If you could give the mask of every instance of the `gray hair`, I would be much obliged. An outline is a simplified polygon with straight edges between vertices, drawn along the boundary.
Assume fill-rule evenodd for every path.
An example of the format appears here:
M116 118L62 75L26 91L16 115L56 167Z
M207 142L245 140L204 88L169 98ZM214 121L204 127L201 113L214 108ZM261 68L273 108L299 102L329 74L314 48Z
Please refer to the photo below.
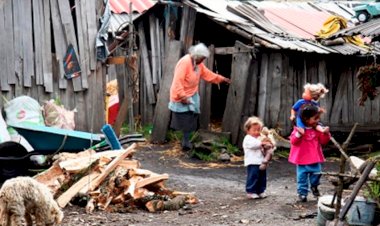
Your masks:
M210 54L209 50L208 49L205 45L206 44L200 43L195 45L194 45L189 48L189 51L190 55L194 56L195 57L204 57L208 58Z

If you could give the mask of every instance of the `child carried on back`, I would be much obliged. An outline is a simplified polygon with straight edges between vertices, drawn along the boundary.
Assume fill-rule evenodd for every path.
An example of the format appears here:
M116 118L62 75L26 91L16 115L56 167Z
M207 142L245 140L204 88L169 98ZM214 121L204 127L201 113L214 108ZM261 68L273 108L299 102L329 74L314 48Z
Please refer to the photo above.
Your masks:
M320 83L316 84L312 84L308 83L304 85L304 91L302 95L302 99L300 99L292 106L290 120L293 121L295 120L295 124L298 131L302 134L303 134L305 129L305 125L302 121L300 117L300 109L306 104L310 104L318 107L319 111L319 112L324 113L325 111L324 109L320 107L320 103L319 102L320 98L324 98L325 94L329 91L324 85ZM318 124L315 129L320 132L324 132L326 128L321 125L323 124Z

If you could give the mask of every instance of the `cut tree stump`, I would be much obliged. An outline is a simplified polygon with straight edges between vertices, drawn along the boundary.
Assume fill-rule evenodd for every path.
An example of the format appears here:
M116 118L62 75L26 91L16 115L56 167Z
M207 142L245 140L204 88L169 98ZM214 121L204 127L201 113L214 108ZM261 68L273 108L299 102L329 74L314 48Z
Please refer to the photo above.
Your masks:
M182 195L179 195L172 199L167 201L159 200L153 200L146 203L145 205L149 212L154 212L168 210L177 210L183 207L186 203L186 197Z

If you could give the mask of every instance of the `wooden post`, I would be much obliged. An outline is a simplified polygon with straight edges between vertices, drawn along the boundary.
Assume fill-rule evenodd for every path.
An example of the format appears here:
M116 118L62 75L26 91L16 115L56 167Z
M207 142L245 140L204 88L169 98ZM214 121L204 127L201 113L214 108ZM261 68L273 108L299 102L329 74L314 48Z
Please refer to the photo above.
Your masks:
M201 116L199 120L200 120L200 128L203 129L209 129L210 118L211 112L211 94L212 88L211 84L206 82L205 80L201 79L199 87L200 101ZM213 70L214 56L214 45L210 45L212 46L209 46L210 55L207 61L206 65L208 69Z
M231 141L234 145L237 141L240 128L240 126L244 104L246 90L248 77L250 76L250 70L252 58L252 54L248 50L253 51L253 48L245 45L237 41L235 45L235 54L233 54L233 59L231 73L231 83L229 87L226 104L226 106L223 117L222 125L223 131L227 131L231 132Z
M344 142L342 147L337 143L333 137L331 137L332 142L337 146L341 153L340 162L340 168L339 173L344 174L345 170L345 166L346 160L347 158L349 160L348 156L345 152L346 148L347 150L348 145L351 140L354 133L358 124L356 122L350 132L350 133L345 142ZM335 210L335 218L338 218L340 212L341 206L342 195L343 191L344 181L344 177L340 176L339 177L339 183L337 189L336 187L336 192L337 202Z
M169 94L174 74L174 70L175 66L181 55L181 42L173 40L169 42L169 46L166 57L165 66L163 77L161 81L161 88L158 94L157 105L156 103L155 113L153 121L153 127L152 134L151 138L152 142L163 142L165 141L169 123L170 121L170 111L168 108L168 104L170 100Z
M356 184L352 192L350 197L340 212L339 217L339 221L343 221L346 215L354 200L363 184L366 182L367 178L374 166L375 166L376 162L372 161L370 161L365 168L362 175L359 180Z

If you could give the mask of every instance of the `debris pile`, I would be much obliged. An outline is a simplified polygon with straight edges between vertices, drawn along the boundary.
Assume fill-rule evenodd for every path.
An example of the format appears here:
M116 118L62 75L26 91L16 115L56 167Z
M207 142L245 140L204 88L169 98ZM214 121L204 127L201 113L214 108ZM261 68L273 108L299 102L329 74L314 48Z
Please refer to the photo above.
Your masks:
M78 153L60 153L50 168L34 177L38 181L45 184L50 188L60 207L64 208L69 202L75 198L87 199L86 212L91 213L96 209L114 212L126 212L136 208L144 208L151 212L167 210L176 210L182 208L184 205L197 203L197 199L192 193L176 192L165 187L165 181L169 178L169 174L158 174L148 170L140 168L140 161L132 159L132 155L135 151L136 144L133 144L125 150L118 150L99 152L88 150Z

